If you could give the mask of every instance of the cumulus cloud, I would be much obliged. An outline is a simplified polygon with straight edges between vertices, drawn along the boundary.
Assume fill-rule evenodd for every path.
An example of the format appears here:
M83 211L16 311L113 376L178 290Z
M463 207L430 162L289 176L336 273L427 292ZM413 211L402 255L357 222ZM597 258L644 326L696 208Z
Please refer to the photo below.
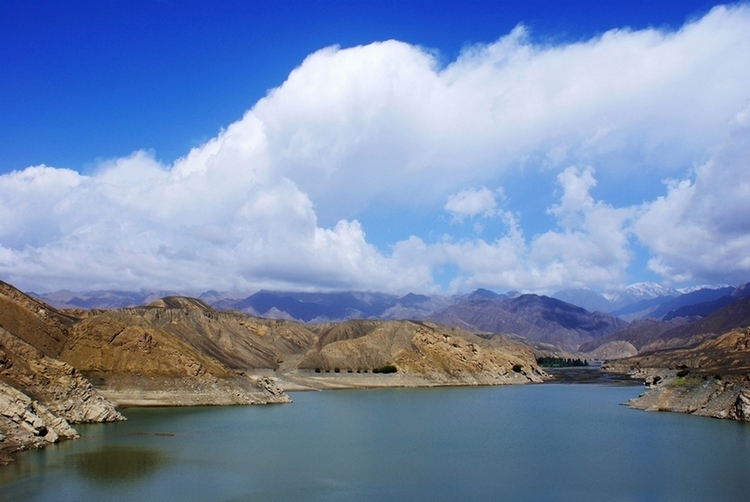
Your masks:
M522 162L541 158L555 166L595 163L601 169L661 168L668 172L694 162L727 133L727 119L747 96L750 42L747 35L750 10L743 8L717 8L704 18L675 32L614 30L589 41L550 47L534 45L522 26L494 43L467 48L457 60L442 68L432 54L395 40L347 49L330 48L311 55L279 88L257 104L253 113L266 125L274 164L310 195L320 212L353 215L375 197L406 205L438 199L462 187L506 173ZM425 190L413 191L412 186L424 184L426 175L432 178Z
M727 283L748 270L748 192L747 101L750 82L750 7L721 7L673 32L614 30L590 40L553 46L536 44L523 26L490 44L469 47L453 62L442 66L431 52L395 40L344 49L330 47L313 54L239 120L171 164L161 164L145 151L104 162L88 174L42 165L0 176L0 275L27 289L77 288L252 289L368 289L403 292L435 290L434 270L447 264L459 268L452 290L478 286L532 290L578 285L610 285L626 280L633 236L653 254L650 269L673 281L720 278ZM360 221L374 220L367 212L384 205L409 214L451 215L455 222L482 218L473 238L435 237L430 229L415 228L406 240L371 243ZM492 191L486 186L512 186L523 176L527 183L555 179L560 190L554 203L547 198L520 213L514 193ZM591 194L594 189L628 195L629 200L618 207ZM658 199L642 185L665 178L674 179ZM524 232L527 221L551 218L554 228ZM690 176L684 169L698 165Z
M464 190L450 196L444 208L448 212L453 216L453 221L457 222L461 222L467 218L473 218L479 215L486 217L494 216L497 206L496 196L502 196L502 191L493 192L485 187L475 190Z
M625 278L625 272L632 259L632 253L628 250L629 222L634 210L627 208L614 208L604 202L594 200L588 191L596 184L593 169L580 170L572 165L558 176L558 183L563 191L560 203L551 207L548 211L556 216L559 227L528 239L524 237L519 219L507 210L500 215L507 230L502 237L491 242L479 239L455 242L448 238L434 246L434 253L447 262L458 264L462 272L453 282L452 289L469 290L478 287L490 287L531 291L543 291L594 284L605 286L621 284Z
M677 283L698 280L733 283L750 277L750 167L750 123L735 119L736 128L723 146L704 164L697 167L692 178L667 181L667 194L643 205L635 226L636 233L641 242L653 253L648 265L653 271ZM736 115L741 119L748 112L746 107Z

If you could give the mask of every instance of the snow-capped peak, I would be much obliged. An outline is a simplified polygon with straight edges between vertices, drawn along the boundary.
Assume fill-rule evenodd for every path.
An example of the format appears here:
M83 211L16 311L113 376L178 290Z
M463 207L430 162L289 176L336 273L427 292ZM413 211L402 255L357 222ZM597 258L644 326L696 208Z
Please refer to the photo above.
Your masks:
M638 301L651 299L664 296L677 296L681 293L670 287L666 287L656 283L650 282L639 282L627 286L623 289L618 291L610 291L602 294L606 299L615 304L624 302L631 303Z
M650 282L637 282L626 287L627 291L632 294L647 299L663 296L676 296L680 293L672 287L666 287L656 283Z
M694 292L703 289L715 290L724 288L731 287L731 285L725 284L720 284L716 285L700 285L682 288L677 289L681 294L686 294Z

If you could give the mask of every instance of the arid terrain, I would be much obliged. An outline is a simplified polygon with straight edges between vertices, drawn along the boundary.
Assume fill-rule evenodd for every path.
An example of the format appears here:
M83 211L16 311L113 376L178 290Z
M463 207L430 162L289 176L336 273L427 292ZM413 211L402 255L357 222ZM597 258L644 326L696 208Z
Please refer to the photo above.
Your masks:
M556 299L534 295L499 295L481 290L461 298L424 320L374 319L305 322L256 316L230 309L219 310L200 299L176 296L153 299L147 305L112 309L55 308L0 281L0 450L6 454L77 436L70 424L122 420L119 407L262 404L291 402L285 390L541 383L551 377L536 363L539 356L605 360L602 370L645 380L648 390L629 405L641 409L674 411L739 420L750 420L750 302L746 285L732 290L726 299L691 308L708 314L684 318L634 320L629 323L601 313L593 313ZM409 295L398 300L401 309L424 305L427 297ZM256 307L262 301L278 301L278 297L268 294L254 297ZM297 300L294 309L311 309ZM368 299L360 295L354 299L361 303ZM351 304L351 296L341 296Z
M424 321L376 321L354 320L338 323L305 324L291 321L253 317L236 311L219 312L200 300L181 297L165 297L142 307L110 310L55 309L7 284L0 283L0 449L6 453L78 436L71 423L123 420L116 407L159 405L181 406L284 403L290 401L283 389L305 389L412 386L517 384L542 381L545 374L537 365L534 352L528 346L500 335L479 337L469 332Z

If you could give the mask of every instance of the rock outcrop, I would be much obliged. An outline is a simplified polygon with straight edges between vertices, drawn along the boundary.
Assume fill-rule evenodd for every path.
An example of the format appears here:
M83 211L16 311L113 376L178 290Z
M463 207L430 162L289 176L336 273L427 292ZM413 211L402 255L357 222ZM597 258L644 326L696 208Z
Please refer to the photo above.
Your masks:
M61 439L68 439L77 438L78 434L65 419L49 411L45 406L18 390L0 381L0 465L8 463L11 459L11 454L16 451L32 448L37 448L56 442Z
M738 328L718 336L703 335L703 341L691 347L684 347L648 352L630 358L609 362L602 367L607 371L629 374L636 378L644 379L648 388L646 392L628 403L630 407L651 411L670 411L737 420L750 420L750 332L750 328Z
M42 352L0 327L0 381L12 386L43 404L49 411L72 423L102 422L124 420L123 416L117 412L113 404L102 397L94 388L91 383L72 366L56 359L45 356Z
M55 358L68 340L70 327L75 323L74 319L22 293L6 283L0 282L0 453L0 462L8 462L13 451L44 446L62 439L76 438L78 434L68 423L122 420L114 405L102 397L85 378L72 367Z
M627 403L628 407L649 411L666 411L686 413L701 416L746 421L750 421L750 383L746 377L730 376L726 377L716 376L675 377L669 370L659 372L649 378L648 391Z
M632 343L625 341L615 340L599 345L594 349L585 353L593 359L603 360L618 359L635 356L638 352L637 348Z

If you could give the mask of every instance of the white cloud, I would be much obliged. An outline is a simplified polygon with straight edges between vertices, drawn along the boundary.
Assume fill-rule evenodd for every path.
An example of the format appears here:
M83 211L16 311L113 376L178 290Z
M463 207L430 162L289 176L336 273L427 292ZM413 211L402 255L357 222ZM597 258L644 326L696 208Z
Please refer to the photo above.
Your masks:
M496 196L502 196L502 191L494 192L485 187L475 190L463 190L449 197L444 209L453 216L453 221L461 222L467 218L473 218L479 215L486 217L490 217L495 214L497 207Z
M470 47L444 68L430 52L394 40L345 49L328 48L311 55L281 85L213 139L167 166L143 152L105 162L87 175L40 165L0 176L0 275L26 289L155 287L173 289L361 289L425 291L435 287L430 271L447 263L460 268L452 288L481 286L535 290L585 284L607 286L623 281L632 257L630 228L653 254L652 269L674 281L719 277L726 282L747 271L748 220L747 101L750 96L750 6L720 7L676 32L614 30L592 40L556 46L535 46L522 26L491 44ZM474 238L430 237L431 229L414 229L412 238L397 242L369 242L359 221L373 206L436 215L448 210L455 221L494 216L474 223ZM522 175L528 184L556 176L561 192L558 202L518 212L512 192L498 208L498 194L486 186L511 186ZM642 179L678 178L660 199L642 188ZM538 218L553 218L557 227L526 234L522 223ZM591 194L594 189L630 196L619 208ZM500 226L499 238L479 238ZM692 179L684 168L698 164Z
M588 285L610 286L620 284L625 280L625 272L632 259L632 253L628 250L629 221L634 211L628 208L619 209L592 198L588 190L596 184L591 168L581 171L575 167L570 167L558 176L558 182L562 188L561 203L554 206L548 211L556 216L560 228L537 235L528 241L523 235L519 221L511 212L503 212L502 218L507 230L504 236L492 242L478 239L457 242L447 239L435 246L444 255L443 260L458 264L462 272L451 286L459 291L483 287L536 291Z
M330 48L312 55L278 88L252 110L265 125L273 164L309 194L322 214L355 214L375 198L409 206L417 197L421 203L437 201L467 185L479 185L515 167L521 159L544 159L557 167L573 164L594 164L600 169L628 169L658 166L670 173L693 161L728 133L727 120L746 98L750 80L749 41L750 8L717 8L706 17L676 32L615 30L589 41L553 47L534 46L522 27L494 43L467 49L456 61L441 69L431 54L404 43L390 41L341 50ZM431 178L424 189L416 193L411 187L424 185L426 176Z
M653 256L649 263L651 269L675 283L698 280L737 282L750 278L750 167L750 125L736 120L737 127L724 145L709 161L695 169L694 178L668 182L666 195L643 205L635 226L635 232L642 243L648 247Z

